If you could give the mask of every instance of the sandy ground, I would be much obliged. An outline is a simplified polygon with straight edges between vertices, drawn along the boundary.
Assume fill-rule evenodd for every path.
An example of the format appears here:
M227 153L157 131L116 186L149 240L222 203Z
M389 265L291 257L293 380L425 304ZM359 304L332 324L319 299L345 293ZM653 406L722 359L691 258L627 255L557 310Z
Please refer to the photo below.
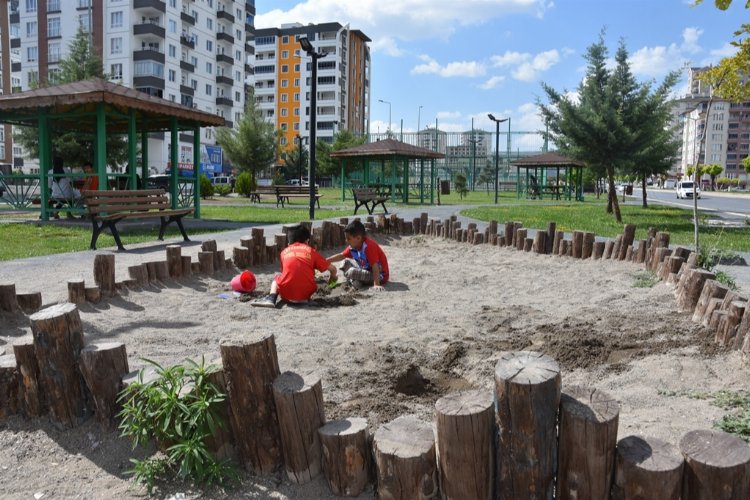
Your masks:
M563 385L588 384L611 393L621 404L619 437L637 433L659 437L675 444L686 431L711 427L723 412L706 401L688 397L689 392L750 389L750 368L737 353L717 349L710 334L676 311L672 289L662 282L650 288L634 288L634 275L642 271L635 264L606 261L580 261L486 246L470 246L417 236L381 240L390 262L392 280L385 292L357 291L343 286L317 296L318 307L253 308L237 298L222 299L233 273L184 280L124 293L107 303L80 308L87 342L118 340L126 344L132 370L143 366L143 356L164 363L176 363L187 357L217 359L219 340L227 336L260 331L274 334L281 369L321 375L328 419L351 416L367 417L372 430L399 415L413 413L432 421L435 401L444 394L466 388L493 388L493 367L504 350L541 350L560 362ZM126 498L144 495L126 475L129 457L145 455L114 433L102 431L93 420L72 431L60 432L44 419L28 421L16 416L0 423L0 498L29 498L35 493L44 493L43 498ZM280 475L268 478L243 477L241 486L232 492L209 490L208 497L253 498L333 498L321 477L306 486L294 486ZM2 317L0 348L29 332L26 317ZM179 492L195 497L199 490L180 483L161 486L159 497ZM266 291L277 266L256 269L260 291ZM373 497L372 486L362 497Z

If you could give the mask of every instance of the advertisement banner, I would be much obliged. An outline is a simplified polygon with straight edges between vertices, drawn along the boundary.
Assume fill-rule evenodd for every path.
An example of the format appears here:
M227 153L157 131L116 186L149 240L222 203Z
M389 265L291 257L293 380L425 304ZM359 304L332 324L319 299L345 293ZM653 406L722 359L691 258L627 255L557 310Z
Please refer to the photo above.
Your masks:
M221 146L207 145L201 145L201 171L206 174L209 178L222 173L223 151Z

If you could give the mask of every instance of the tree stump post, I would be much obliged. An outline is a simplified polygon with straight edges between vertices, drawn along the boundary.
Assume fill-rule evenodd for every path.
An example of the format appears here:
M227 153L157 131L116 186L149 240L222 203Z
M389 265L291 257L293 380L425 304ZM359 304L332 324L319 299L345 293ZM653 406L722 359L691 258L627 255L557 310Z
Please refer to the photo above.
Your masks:
M198 259L200 264L201 272L210 276L214 274L214 252L202 251L198 253Z
M0 419L17 414L19 403L19 377L16 359L13 354L0 355Z
M238 451L248 471L261 475L270 474L282 464L282 456L280 433L272 387L273 382L279 374L279 370L274 335L258 335L244 337L237 339L225 339L220 342L220 348L231 408L231 423Z
M142 287L148 285L149 281L147 266L143 264L138 264L140 265L128 266L128 273L130 278L136 281L137 285Z
M723 432L710 430L696 430L689 432L680 440L679 447L685 459L682 495L682 500L707 499L750 499L750 447L738 437Z
M39 369L37 361L36 352L32 336L24 336L13 343L13 350L20 378L19 382L20 396L19 400L22 402L25 414L29 417L37 417L41 416L44 410L44 401L41 386Z
M19 309L16 297L15 283L0 283L0 311L15 313Z
M192 276L192 260L191 256L181 256L182 274L182 278L188 278Z
M528 237L524 240L523 251L528 252L532 250L534 240L532 238Z
M17 294L16 298L18 306L24 313L28 314L32 314L36 312L41 309L42 305L42 297L41 292L33 292L31 293Z
M680 500L681 495L684 460L678 449L671 444L655 438L638 436L628 436L618 441L617 446L615 472L611 499L616 500L641 499L646 500Z
M661 272L659 276L663 281L667 281L671 274L676 274L679 270L684 262L685 262L684 258L672 255L667 259L666 259L662 268Z
M606 243L602 241L599 241L594 243L593 254L592 258L595 260L599 260L603 258Z
M742 318L737 328L735 340L734 345L733 344L734 349L742 349L745 341L750 335L750 300L748 300L745 305L745 313Z
M118 412L118 406L117 398L122 386L121 378L129 372L126 349L124 344L119 342L106 342L108 343L89 344L80 351L80 369L90 393L97 421L106 428L111 429L115 427L115 417Z
M378 496L384 499L437 499L439 494L435 448L435 440L431 424L422 421L411 415L405 415L383 425L375 432L373 442L373 451L377 472Z
M603 257L605 259L610 259L614 249L614 241L610 240L609 240L605 242L605 247Z
M250 267L250 260L251 250L243 246L239 247L233 247L233 256L234 264L237 268L242 269L246 269Z
M73 279L67 281L68 297L68 302L75 304L80 304L85 303L86 299L85 290L85 281L81 279Z
M617 260L619 256L619 253L622 242L622 235L617 235L614 240L614 244L611 256L611 260Z
M562 231L556 231L555 234L552 249L552 255L559 255L559 251L560 243L564 238L564 232Z
M494 396L491 391L475 390L450 394L439 399L436 403L437 450L442 498L447 499L492 499L494 490L495 449L494 444Z
M549 222L546 233L545 245L545 249L544 253L549 254L553 253L553 249L554 241L556 234L556 222Z
M697 268L688 271L684 286L679 295L677 300L679 312L688 312L693 313L701 293L704 285L707 280L716 278L714 274L708 271Z
M237 460L238 457L233 433L231 425L231 403L228 396L222 404L219 412L225 425L216 428L214 433L206 439L207 448L212 451L216 457L222 460ZM209 364L218 365L218 369L209 375L209 381L219 388L222 393L228 394L226 376L220 359L214 360ZM207 355L204 359L208 359Z
M650 269L655 270L655 268L652 261L655 255L658 248L666 248L669 246L670 238L670 234L665 232L656 232L650 247L650 251L647 260L647 264Z
M583 237L583 245L582 250L581 259L587 259L592 258L595 241L595 234L591 232L584 232Z
M557 441L556 434L557 416L561 395L561 379L559 365L553 359L538 352L519 351L502 353L495 367L495 392L497 404L497 425L499 434L497 463L498 499L528 498L549 499L553 498L554 478L557 462Z
M646 259L646 255L648 244L647 240L639 240L635 260L636 263L644 263Z
M633 259L634 249L632 245L629 245L626 250L626 254L624 260L628 262L632 262Z
M557 498L566 499L604 499L608 498L612 483L612 477L615 460L619 414L619 404L609 395L596 389L578 386L570 386L563 389L561 399L559 433L559 461L557 477Z
M80 424L88 415L86 403L86 389L79 368L80 353L85 343L78 309L72 304L66 303L51 306L29 317L33 335L42 388L47 400L54 421L66 427L74 427Z
M222 250L217 250L214 254L214 271L224 270L226 262L225 252Z
M515 232L516 245L516 249L520 251L524 250L526 238L527 238L528 230L524 228L518 228Z
M173 279L182 278L182 264L181 245L168 245L166 248L166 259L169 277Z
M115 256L112 254L97 254L94 259L93 269L94 281L99 288L103 297L108 298L113 296L115 292Z
M93 286L89 287L85 287L85 297L87 302L94 303L98 303L101 299L101 294L100 290L98 286Z
M659 247L655 249L650 265L649 269L654 272L657 272L661 263L670 256L671 250L665 247Z
M540 254L545 254L546 250L546 241L547 233L541 231L537 231L535 235L534 242L532 248L535 253Z
M506 245L510 246L511 245L513 240L514 226L514 222L510 221L507 221L504 226L504 233Z
M263 250L265 246L265 242L264 229L259 227L251 227L251 233L253 244L253 265L264 265L265 263L263 257Z
M572 238L572 249L573 255L572 253L573 258L578 259L582 258L583 242L584 232L575 230L573 233Z
M369 481L369 474L371 463L370 441L366 418L350 418L330 422L321 427L318 431L322 449L322 468L331 491L338 496L355 497L363 492Z
M635 224L626 224L624 227L618 260L625 260L627 248L633 244L636 228Z
M428 219L429 217L428 213L424 212L420 213L420 227L422 230L423 235L425 231L428 223Z
M559 256L567 256L568 254L569 249L570 245L570 241L565 239L564 239L559 242Z
M737 328L746 312L745 307L747 301L736 300L731 302L726 309L726 315L724 320L720 322L716 331L715 339L721 345L734 347L736 332L737 334Z
M320 378L309 375L304 377L292 372L284 372L273 382L273 394L277 412L285 467L289 480L297 484L308 483L321 472L321 448L318 430L325 422L325 418L322 389Z

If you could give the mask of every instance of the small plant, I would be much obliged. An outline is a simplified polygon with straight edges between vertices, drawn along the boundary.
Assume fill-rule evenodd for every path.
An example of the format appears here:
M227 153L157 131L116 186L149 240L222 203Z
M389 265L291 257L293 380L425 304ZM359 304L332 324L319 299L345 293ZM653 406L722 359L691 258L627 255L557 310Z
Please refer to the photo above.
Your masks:
M715 274L715 280L725 285L732 290L737 290L737 286L736 281L733 277L726 273L722 271L717 271L713 274Z
M201 197L205 199L213 196L214 190L214 186L205 174L201 174L200 179L200 191Z
M246 197L250 197L251 193L256 190L256 182L252 175L247 172L242 172L237 178L235 188L238 193L242 196Z
M750 443L750 391L729 391L723 390L713 394L714 400L710 403L725 410L731 410L728 414L723 416L714 426L718 429L733 434Z
M230 185L218 185L214 186L214 194L216 194L222 197L226 197L227 196L231 193L232 189Z
M648 271L642 271L634 274L633 277L634 278L633 287L638 288L650 288L654 286L659 280L655 273Z
M469 191L467 187L467 180L466 176L462 173L456 173L454 180L454 187L456 191L459 195L462 200Z
M167 457L152 457L144 460L130 459L134 466L129 472L133 474L137 483L145 485L150 495L157 480L166 478L170 473L184 479L190 479L203 484L227 484L238 477L233 467L226 462L219 462L208 449L206 439L214 435L223 424L219 411L226 396L208 378L218 368L212 365L206 366L203 359L200 364L188 359L185 363L166 368L151 360L143 359L155 368L158 377L154 381L144 382L142 369L137 380L120 393L119 400L122 405L119 428L122 436L130 438L134 447L144 445L153 440Z

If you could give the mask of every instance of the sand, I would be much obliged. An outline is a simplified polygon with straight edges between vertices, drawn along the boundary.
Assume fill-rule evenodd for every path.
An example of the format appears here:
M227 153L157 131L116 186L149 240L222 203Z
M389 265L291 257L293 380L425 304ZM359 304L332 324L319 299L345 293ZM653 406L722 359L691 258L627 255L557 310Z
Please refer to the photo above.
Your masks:
M493 366L504 350L535 350L547 353L561 364L563 385L588 384L610 393L621 403L619 437L638 433L658 437L675 444L689 430L710 428L724 411L689 394L729 389L750 389L750 368L737 352L718 349L707 331L676 310L673 288L661 282L650 288L636 288L634 275L643 271L636 264L607 261L579 261L488 246L474 246L415 236L380 240L389 258L392 278L384 292L358 291L343 286L317 296L318 307L254 308L237 298L222 299L233 273L183 280L124 293L106 303L80 307L86 342L117 341L126 343L131 370L144 366L143 357L169 364L188 358L218 359L221 338L257 331L274 334L281 371L317 373L322 379L327 419L354 416L367 417L371 430L401 414L411 413L432 421L435 401L444 394L466 388L493 388ZM28 421L15 417L0 422L0 497L25 497L44 492L44 497L125 498L143 495L126 474L131 456L144 457L145 450L132 451L128 442L100 429L93 419L73 431L59 432L44 419ZM332 498L322 477L305 486L294 486L282 474L260 479L243 474L241 487L233 491L210 490L209 497L250 498ZM4 317L0 348L28 332L27 319ZM200 491L184 483L162 485L159 496L181 493L196 497ZM276 265L255 269L260 294L268 289ZM374 497L371 485L363 498Z

